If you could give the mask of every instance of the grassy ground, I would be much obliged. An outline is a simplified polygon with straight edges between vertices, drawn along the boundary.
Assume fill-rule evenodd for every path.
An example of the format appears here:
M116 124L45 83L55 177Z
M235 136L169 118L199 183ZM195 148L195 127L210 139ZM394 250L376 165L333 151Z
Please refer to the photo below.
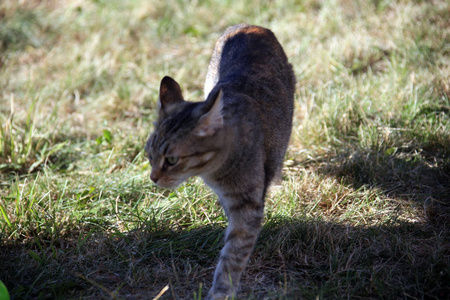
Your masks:
M201 100L207 65L216 39L228 25L244 22L267 26L276 33L295 69L298 81L294 127L281 185L274 187L267 202L265 226L243 278L240 299L449 299L450 286L450 6L447 1L334 0L232 1L205 0L125 1L111 0L22 1L2 0L0 4L0 276L14 299L77 298L158 299L199 299L210 286L215 262L221 246L226 220L214 194L195 178L173 191L156 188L148 178L150 168L142 149L153 122L159 82L166 73L181 83L186 99Z

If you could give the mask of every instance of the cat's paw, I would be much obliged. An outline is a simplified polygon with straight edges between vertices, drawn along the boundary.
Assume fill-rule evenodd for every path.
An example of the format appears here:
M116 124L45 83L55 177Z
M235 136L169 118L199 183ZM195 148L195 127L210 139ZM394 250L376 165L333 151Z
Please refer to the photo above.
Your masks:
M211 289L205 299L208 300L229 300L234 299L234 296L230 293L225 292L221 291L214 291Z
M217 294L211 295L209 293L205 299L208 300L229 300L234 299L233 297L225 294Z

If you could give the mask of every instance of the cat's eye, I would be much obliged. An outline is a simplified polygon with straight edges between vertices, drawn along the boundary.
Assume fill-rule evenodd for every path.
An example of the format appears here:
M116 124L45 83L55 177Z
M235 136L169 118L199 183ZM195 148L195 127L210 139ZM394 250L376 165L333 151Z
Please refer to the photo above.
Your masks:
M177 163L179 158L175 156L168 156L167 158L166 156L166 161L168 165L172 166L176 164Z

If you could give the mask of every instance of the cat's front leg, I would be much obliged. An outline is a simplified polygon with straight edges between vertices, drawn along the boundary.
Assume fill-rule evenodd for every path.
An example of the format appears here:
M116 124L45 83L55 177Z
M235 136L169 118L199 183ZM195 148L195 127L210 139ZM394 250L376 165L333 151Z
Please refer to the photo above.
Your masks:
M235 199L226 203L232 203L229 207L223 205L227 214L229 223L226 233L225 240L225 245L221 251L218 264L215 271L213 285L208 294L207 299L231 299L236 293L238 288L241 275L247 264L250 255L252 251L259 233L263 217L264 205L260 198L255 200L245 197L245 199Z

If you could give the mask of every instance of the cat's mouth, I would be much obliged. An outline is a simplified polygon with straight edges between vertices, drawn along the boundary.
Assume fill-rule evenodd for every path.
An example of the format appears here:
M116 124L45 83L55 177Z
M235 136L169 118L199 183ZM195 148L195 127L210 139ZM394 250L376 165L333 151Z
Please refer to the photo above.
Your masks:
M156 185L163 188L168 188L173 189L178 187L184 180L180 180L169 178L163 178L165 177L161 178L155 182Z

